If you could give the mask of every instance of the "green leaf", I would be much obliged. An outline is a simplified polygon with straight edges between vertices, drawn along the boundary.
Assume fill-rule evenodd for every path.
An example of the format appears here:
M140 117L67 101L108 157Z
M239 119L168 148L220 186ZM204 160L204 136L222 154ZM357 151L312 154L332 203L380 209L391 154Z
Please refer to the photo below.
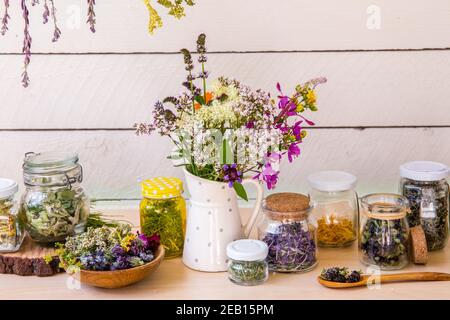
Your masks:
M236 192L237 195L241 198L246 201L248 201L248 197L245 189L242 184L238 182L234 182L233 187Z
M194 100L197 102L201 105L205 105L205 101L203 96L198 95L196 96L195 96Z

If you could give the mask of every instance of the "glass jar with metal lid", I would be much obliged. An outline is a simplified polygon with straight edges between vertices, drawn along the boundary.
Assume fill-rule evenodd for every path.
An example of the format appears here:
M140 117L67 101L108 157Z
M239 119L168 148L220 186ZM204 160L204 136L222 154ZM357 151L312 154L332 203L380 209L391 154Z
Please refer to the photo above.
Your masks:
M408 201L404 196L393 194L371 194L361 198L359 241L360 260L365 264L376 266L383 270L394 270L404 268L409 262L409 228L406 216L409 209Z
M352 244L357 237L358 199L355 189L357 178L349 173L341 171L320 171L312 174L308 176L308 181L311 187L309 194L310 195L312 210L312 218L317 226L317 241L319 246L324 247L340 247Z
M18 185L14 180L0 178L0 252L14 252L19 250L24 238L25 233L17 218L18 208L14 198L18 190Z
M409 200L411 211L407 216L410 227L421 225L424 231L427 242L427 247L429 251L441 249L445 247L448 241L449 227L449 212L450 208L449 197L449 186L447 179L450 173L449 168L445 165L440 163L429 161L412 161L404 164L400 166L400 193Z
M270 271L287 272L305 272L314 268L317 264L316 252L317 250L315 234L315 228L309 220L309 216L311 209L309 202L309 197L302 194L294 193L278 193L267 196L263 203L263 211L264 215L258 225L258 229L259 239L266 243L269 249L267 259Z
M186 228L186 204L182 195L183 191L182 181L178 178L166 177L158 177L146 180L141 183L143 199L140 204L140 218L141 232L149 236L157 233L160 237L161 243L165 249L165 258L171 258L176 257L181 255L183 251Z
M32 239L37 242L48 243L63 241L68 237L84 232L89 214L90 208L90 202L81 186L83 175L82 166L78 163L79 159L77 153L61 152L49 152L45 153L27 153L24 160L23 173L26 189L21 201L19 217L21 222Z

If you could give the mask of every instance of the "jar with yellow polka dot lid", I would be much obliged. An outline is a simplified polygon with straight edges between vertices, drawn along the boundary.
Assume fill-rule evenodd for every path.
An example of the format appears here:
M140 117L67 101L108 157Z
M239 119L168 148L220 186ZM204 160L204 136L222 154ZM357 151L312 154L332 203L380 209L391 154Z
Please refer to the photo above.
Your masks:
M143 199L140 204L140 218L141 232L149 236L156 233L161 237L161 243L165 249L165 258L171 258L181 256L183 249L184 239L186 227L186 204L182 195L183 191L183 185L181 180L177 178L167 177L158 177L146 180L141 183Z

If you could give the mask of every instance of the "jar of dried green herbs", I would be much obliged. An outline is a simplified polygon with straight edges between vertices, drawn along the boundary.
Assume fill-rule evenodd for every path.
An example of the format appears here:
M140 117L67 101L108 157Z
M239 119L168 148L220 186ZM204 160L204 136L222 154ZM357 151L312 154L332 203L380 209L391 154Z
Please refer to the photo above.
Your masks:
M230 281L236 284L247 286L259 285L265 282L268 278L268 265L266 259L268 252L268 247L266 243L258 240L244 239L231 242L227 247L228 265L228 273Z
M24 182L27 190L22 197L19 215L19 219L32 239L37 242L44 243L60 242L71 236L84 232L90 209L90 202L81 185L83 178L82 166L78 163L79 159L77 153L65 152L49 152L45 153L27 153L24 160L23 169Z
M178 178L162 177L154 178L143 181L141 185L143 198L140 204L140 216L141 232L149 236L157 233L160 237L161 243L165 249L165 258L171 258L176 257L181 255L183 251L184 238L186 229L186 204L184 198L182 197L183 189L182 181Z
M17 218L17 205L14 199L16 194L18 191L18 185L14 180L0 178L0 252L14 252L19 250L24 238L25 233Z
M441 249L445 247L448 241L449 225L449 185L446 180L449 176L449 168L444 164L428 161L414 161L403 164L400 168L400 174L401 178L400 185L400 191L409 201L411 210L407 217L411 227L422 225L427 241L427 246L429 251Z
M361 198L359 242L360 259L362 263L379 267L382 270L394 270L404 268L409 262L409 228L406 216L408 209L408 201L404 196L393 194L371 194Z

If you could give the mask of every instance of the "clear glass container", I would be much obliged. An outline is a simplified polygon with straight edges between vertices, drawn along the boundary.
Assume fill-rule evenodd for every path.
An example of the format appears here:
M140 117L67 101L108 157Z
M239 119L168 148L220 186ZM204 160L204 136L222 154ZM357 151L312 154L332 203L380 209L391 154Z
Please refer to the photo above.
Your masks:
M354 189L356 185L356 177L348 173L340 171L322 171L313 174L308 177L308 181L311 187L309 194L313 208L311 216L317 226L317 242L320 247L341 247L350 245L357 239L358 211L358 197Z
M269 275L268 266L266 259L268 252L268 246L263 242L258 240L244 239L232 242L227 246L228 266L228 274L230 281L236 284L246 286L252 286L261 284L267 281Z
M382 270L396 270L405 267L409 262L409 228L406 216L408 210L408 201L404 196L393 194L372 194L361 198L360 224L359 237L359 245L360 259L364 264L378 267Z
M450 206L449 201L449 185L447 181L449 174L449 168L443 164L427 161L415 161L403 164L400 168L400 173L401 177L400 184L400 193L408 199L410 206L410 211L407 216L410 227L414 227L418 225L422 225L427 242L428 251L443 249L446 245L448 241L449 227L449 210Z
M143 181L141 185L143 198L140 204L140 218L141 232L149 236L156 234L160 235L161 243L165 249L165 258L174 258L182 255L186 228L186 203L182 195L183 191L182 181L176 178L157 177Z
M18 191L18 185L14 180L0 178L0 252L4 253L7 252L15 252L19 250L24 238L25 233L17 217L18 211L18 207L15 201L15 196Z
M24 181L26 189L21 201L19 218L25 229L34 241L42 243L62 242L69 236L79 234L85 231L90 209L90 202L81 185L83 178L83 172L77 154L61 152L49 152L40 154L26 153L23 168Z
M315 237L315 228L309 220L309 216L311 209L309 202L309 197L301 194L293 193L277 193L269 196L264 200L263 207L263 211L264 215L258 225L258 229L259 239L268 245L268 250L267 262L271 271L284 272L305 272L313 269L317 264L317 259L316 257L317 249Z

